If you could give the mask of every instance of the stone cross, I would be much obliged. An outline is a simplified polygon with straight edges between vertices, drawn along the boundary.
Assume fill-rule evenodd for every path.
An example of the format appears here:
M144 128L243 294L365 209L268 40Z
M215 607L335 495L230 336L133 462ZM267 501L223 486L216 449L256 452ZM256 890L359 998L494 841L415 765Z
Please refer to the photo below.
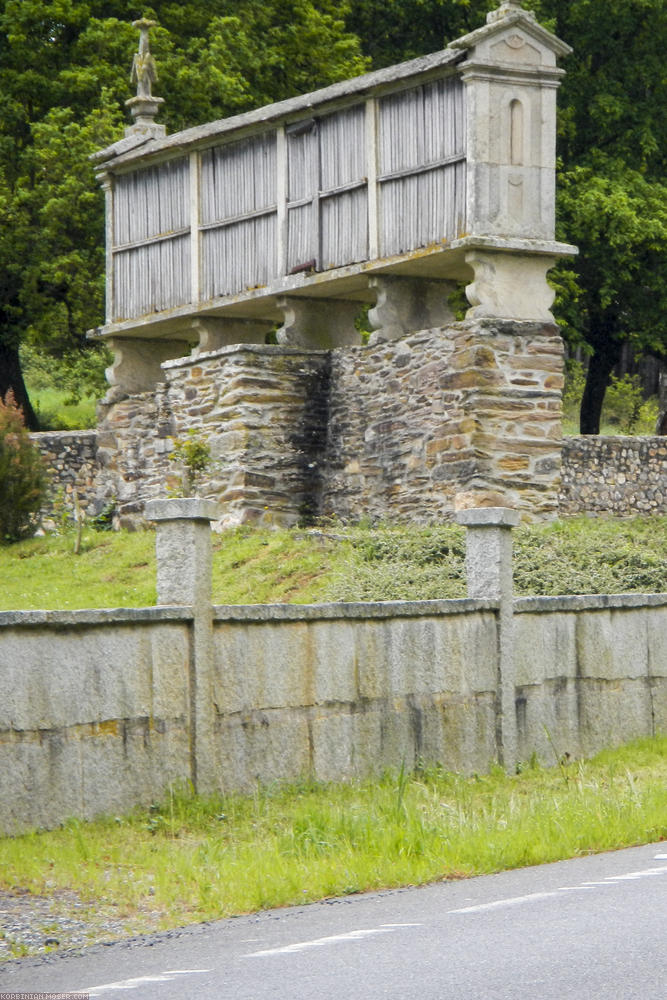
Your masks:
M139 50L134 56L130 79L137 84L137 98L152 98L152 84L158 80L158 76L156 64L150 52L149 43L149 28L156 26L157 22L144 18L133 22L132 26L140 30Z

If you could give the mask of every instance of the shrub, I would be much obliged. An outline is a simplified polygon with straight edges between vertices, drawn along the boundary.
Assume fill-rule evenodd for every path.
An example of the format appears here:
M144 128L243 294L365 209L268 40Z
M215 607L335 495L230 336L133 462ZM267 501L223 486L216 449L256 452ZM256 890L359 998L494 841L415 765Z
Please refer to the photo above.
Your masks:
M173 439L173 449L169 456L169 460L180 465L181 479L180 484L172 486L168 492L170 496L191 496L196 495L202 479L212 460L211 451L208 442L202 440L194 429L189 429L187 437L180 439Z
M0 396L0 542L15 541L34 532L37 522L37 516L44 500L46 485L46 475L41 455L31 441L24 424L22 411L18 408L10 390L3 400Z

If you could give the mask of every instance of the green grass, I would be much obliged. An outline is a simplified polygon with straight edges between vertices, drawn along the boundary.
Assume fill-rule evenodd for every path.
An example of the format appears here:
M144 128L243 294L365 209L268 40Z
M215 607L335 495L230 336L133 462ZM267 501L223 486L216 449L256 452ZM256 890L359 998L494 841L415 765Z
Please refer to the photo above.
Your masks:
M91 428L96 427L96 412L97 400L91 396L84 396L78 403L68 402L70 395L68 391L55 388L30 388L30 399L38 418L40 430L71 430Z
M147 810L87 823L72 820L59 829L0 840L0 888L45 894L74 889L90 912L123 919L128 933L147 927L167 927L368 890L471 876L667 839L667 738L662 737L604 752L591 761L576 761L546 770L532 762L511 777L496 767L489 775L460 776L432 767L412 774L386 774L381 780L327 785L308 783L279 789L258 787L254 794L202 799L174 789L166 801Z
M87 529L83 534L80 555L73 552L74 533L69 531L61 535L37 537L0 548L0 576L3 584L0 599L0 608L9 610L36 609L67 609L105 607L140 607L156 604L155 536L150 532L99 533Z
M374 527L332 525L316 530L282 530L237 528L213 537L213 602L226 604L455 598L465 596L465 538L463 528L450 524L422 528L379 525ZM523 526L515 531L515 588L517 595L546 595L588 593L667 592L667 516L627 519L600 519L574 518L538 525ZM111 607L149 606L155 602L154 534L150 531L129 533L101 533L85 529L80 554L73 554L74 533L40 537L0 547L0 609Z

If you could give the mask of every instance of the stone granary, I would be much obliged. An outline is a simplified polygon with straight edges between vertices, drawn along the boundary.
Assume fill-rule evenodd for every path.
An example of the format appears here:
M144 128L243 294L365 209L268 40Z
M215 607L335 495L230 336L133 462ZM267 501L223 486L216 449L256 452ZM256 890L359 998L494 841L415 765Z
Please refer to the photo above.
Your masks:
M290 523L306 515L379 516L427 520L451 515L455 509L488 504L511 505L538 517L557 510L561 451L562 344L550 309L554 297L545 276L558 259L577 250L554 240L556 93L563 72L556 63L571 50L514 0L505 0L483 26L436 53L253 111L168 136L155 119L161 100L151 94L156 72L148 47L148 21L137 22L142 39L132 72L139 92L129 103L134 120L123 139L95 156L107 201L107 317L91 336L108 344L115 358L107 374L111 387L101 407L98 446L107 492L115 496L121 517L140 516L145 500L162 493L173 471L167 458L174 439L194 428L209 441L214 458L204 493L220 502L224 521ZM458 322L449 300L462 282L471 308ZM367 308L371 334L363 344L358 321Z

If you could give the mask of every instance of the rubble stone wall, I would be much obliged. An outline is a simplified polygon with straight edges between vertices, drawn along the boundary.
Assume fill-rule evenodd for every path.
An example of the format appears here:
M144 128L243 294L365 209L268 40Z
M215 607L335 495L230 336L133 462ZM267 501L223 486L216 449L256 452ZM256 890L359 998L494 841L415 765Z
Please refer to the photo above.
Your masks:
M93 430L64 431L37 432L30 436L43 456L49 480L48 498L46 512L52 515L61 510L73 510L76 496L82 511L88 516L99 514L105 502L98 495L99 466L97 456L97 432Z
M366 515L428 522L451 515L456 508L491 504L513 506L534 517L556 513L560 461L562 362L562 343L553 326L524 322L484 321L419 332L404 339L367 348L333 351L327 454L321 503L323 512L351 518Z
M560 510L562 514L586 513L625 516L640 514L667 514L667 437L582 436L564 439L563 447L562 481L560 499Z

